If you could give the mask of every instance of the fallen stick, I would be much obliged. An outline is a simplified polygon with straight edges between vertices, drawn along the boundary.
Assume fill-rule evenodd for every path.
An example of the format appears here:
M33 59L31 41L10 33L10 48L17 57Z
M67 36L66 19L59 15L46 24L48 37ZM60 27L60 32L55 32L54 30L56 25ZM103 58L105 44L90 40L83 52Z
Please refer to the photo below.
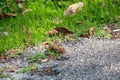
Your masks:
M17 15L18 14L11 13L7 13L4 15L16 17Z
M113 32L117 32L120 31L120 29L117 29L113 30Z

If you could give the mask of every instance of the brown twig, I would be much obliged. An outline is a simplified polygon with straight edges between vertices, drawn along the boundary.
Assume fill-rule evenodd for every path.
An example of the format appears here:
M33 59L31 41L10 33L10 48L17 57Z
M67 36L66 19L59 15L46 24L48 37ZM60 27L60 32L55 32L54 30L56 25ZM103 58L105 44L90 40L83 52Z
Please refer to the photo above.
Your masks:
M4 15L9 16L11 16L16 17L17 15L18 14L11 13L7 13Z

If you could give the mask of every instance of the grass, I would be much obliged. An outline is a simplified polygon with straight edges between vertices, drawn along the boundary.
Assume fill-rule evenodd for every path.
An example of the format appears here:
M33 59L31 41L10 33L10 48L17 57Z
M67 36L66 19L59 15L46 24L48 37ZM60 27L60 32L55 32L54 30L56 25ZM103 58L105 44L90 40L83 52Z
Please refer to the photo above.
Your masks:
M37 61L38 59L42 59L46 58L45 54L39 53L35 53L37 54L30 55L29 58L30 61L33 62Z
M47 52L46 50L47 54L54 58L56 58L60 56L60 54L52 50L47 50Z
M31 71L37 69L38 65L39 64L33 63L35 64L31 64L27 67L22 68L17 72L20 73L24 73L28 71Z
M25 47L24 42L23 40L27 38L27 37L23 32L23 27L26 27L30 32L30 38L31 36L30 44L35 44L39 43L43 41L55 39L54 38L49 38L48 36L44 34L45 32L54 28L57 26L64 27L74 32L75 32L75 36L80 35L78 34L86 33L89 27L93 26L95 29L95 31L94 36L98 36L101 35L101 33L97 33L101 30L102 25L105 23L109 23L113 22L118 19L118 17L120 14L120 4L119 0L108 0L110 1L104 0L65 0L61 0L59 1L55 0L52 2L49 0L35 0L33 1L31 0L25 3L24 2L25 8L29 8L33 11L26 13L25 15L17 14L19 15L15 18L8 18L0 20L0 32L4 31L8 32L8 36L6 37L0 37L0 52L3 50L7 51L8 50L12 48L19 47ZM72 17L63 15L64 10L70 5L79 1L83 1L84 2L84 6L82 10L78 11L75 16ZM74 22L79 20L83 21L81 25L75 24L76 23ZM120 20L118 25L119 27L120 25ZM58 36L57 38L59 38ZM60 22L62 23L59 23ZM102 34L103 35L103 32Z

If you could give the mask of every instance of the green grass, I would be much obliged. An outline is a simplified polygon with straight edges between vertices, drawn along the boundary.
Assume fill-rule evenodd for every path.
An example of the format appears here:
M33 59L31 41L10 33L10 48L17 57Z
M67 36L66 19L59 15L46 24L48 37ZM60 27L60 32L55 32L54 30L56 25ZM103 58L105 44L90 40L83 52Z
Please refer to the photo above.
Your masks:
M36 53L34 54L29 56L29 60L32 62L34 62L38 60L38 59L42 59L46 58L45 54L40 53Z
M20 68L18 72L19 73L25 73L25 72L37 69L38 65L39 64L33 63L35 64L30 64L28 67Z
M47 52L46 50L47 54L54 58L56 58L60 56L60 54L55 51L51 50L47 50Z
M48 40L53 39L55 38L50 38L46 35L44 34L45 32L54 28L57 26L64 27L74 32L75 32L75 36L80 35L78 34L86 33L89 27L93 26L95 28L95 32L94 36L99 36L100 34L100 33L98 34L99 31L104 23L110 23L117 19L120 14L120 4L119 0L108 0L110 1L104 0L59 0L61 1L54 0L54 2L50 2L50 0L30 0L24 4L26 8L30 8L32 11L27 13L24 15L17 14L19 15L15 18L8 18L0 20L0 32L4 31L8 32L9 35L6 37L0 37L0 51L4 50L8 50L12 48L19 47L25 47L23 40L27 38L25 34L23 32L23 27L25 27L30 31L31 41L30 39L30 44L35 44ZM79 1L83 1L84 2L84 6L82 10L78 11L75 16L72 17L63 15L64 10L70 5ZM75 24L76 23L74 22L79 20L83 21L81 25ZM57 18L58 18L61 23L58 24L55 22ZM118 25L119 27L120 25L120 20ZM58 3L61 2L61 4Z

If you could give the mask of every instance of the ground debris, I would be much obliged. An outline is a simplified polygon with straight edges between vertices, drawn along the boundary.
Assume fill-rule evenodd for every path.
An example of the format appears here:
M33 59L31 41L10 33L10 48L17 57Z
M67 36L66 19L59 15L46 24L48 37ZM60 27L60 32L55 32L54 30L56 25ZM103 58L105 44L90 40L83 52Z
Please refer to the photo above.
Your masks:
M103 29L104 30L108 33L110 34L112 31L108 26L107 24L104 24Z
M92 27L90 27L88 31L89 37L92 37L94 33L94 28Z
M109 24L104 24L103 29L104 30L109 34L112 36L109 38L113 39L116 39L120 37L120 29L116 29L115 26L107 25ZM114 25L114 24L113 23L113 25Z
M93 37L94 32L94 28L92 27L91 27L88 29L88 33L82 34L78 37L81 37L86 38Z
M25 9L22 13L22 15L26 14L28 12L33 11L29 8L27 9Z
M74 4L73 4L68 7L64 12L64 15L75 15L77 10L82 8L84 5L84 3L83 2L79 2Z
M9 56L10 55L14 55L19 53L20 51L20 49L18 48L14 48L8 51Z
M71 36L69 35L73 34L73 32L65 28L61 27L57 27L52 30L46 32L45 34L50 35L48 36L58 35L58 37L61 33L63 36Z
M16 69L14 68L9 68L5 70L8 72L16 72Z
M0 60L1 60L5 61L9 59L9 56L4 54L1 54L0 56Z
M49 31L48 31L44 34L46 34L50 36L52 36L58 34L58 31L54 29Z
M56 66L44 67L42 71L40 73L41 76L55 76L59 74L61 72L53 68L57 67L57 64Z
M70 58L65 56L61 56L56 59L57 60L64 61L69 59Z
M23 3L18 3L18 5L19 9L23 9Z
M90 36L87 34L82 34L78 37L87 38Z
M0 37L7 37L9 35L8 32L0 32Z
M55 51L56 53L63 54L67 51L65 49L63 46L55 45L50 45L48 49L49 50Z
M68 29L60 27L57 27L54 29L61 33L68 34L73 34L73 32L68 30Z

